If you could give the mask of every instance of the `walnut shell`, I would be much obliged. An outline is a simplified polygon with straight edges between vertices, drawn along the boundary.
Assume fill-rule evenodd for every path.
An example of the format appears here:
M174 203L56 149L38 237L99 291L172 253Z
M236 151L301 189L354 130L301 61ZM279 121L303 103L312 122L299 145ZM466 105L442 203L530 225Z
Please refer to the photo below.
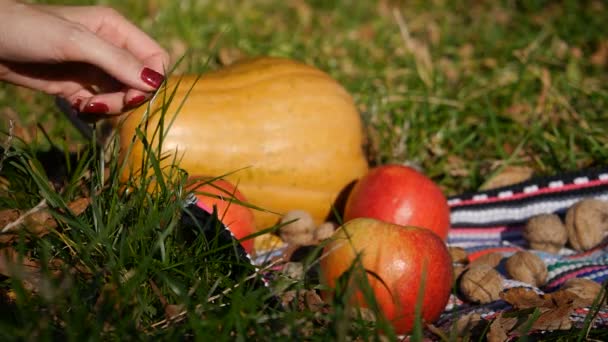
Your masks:
M314 232L314 239L317 241L322 241L327 239L331 237L336 229L336 225L334 223L330 222L325 222L318 226Z
M304 265L300 262L286 262L281 272L282 273L289 278L296 280L303 280L304 278L305 271L304 269Z
M291 245L306 246L315 244L315 240L314 237L316 226L312 217L309 213L303 210L293 210L288 212L281 218L280 223L282 225L279 229L279 234L282 240Z
M453 263L467 264L469 262L467 253L465 249L460 247L448 247L448 250Z
M579 303L578 303L580 307L587 307L592 306L595 300L601 295L602 289L602 285L594 281L589 279L579 278L572 278L567 281L562 285L561 289L569 291L575 294L579 297Z
M500 299L500 293L503 289L503 277L493 268L487 265L478 265L468 269L461 275L459 288L461 293L465 296L467 300L477 303L487 303Z
M532 249L539 250L551 253L558 253L565 245L568 239L568 235L566 227L558 215L554 214L540 214L529 219L522 234Z
M466 268L467 267L461 264L457 264L453 266L453 283L456 283L461 275L465 272Z
M485 254L484 254L474 260L470 263L470 267L472 267L480 265L485 265L489 266L493 268L498 266L504 257L504 255L500 252L493 252Z
M608 229L608 202L594 199L587 199L578 202L570 208L567 212L565 221L570 245L577 251L585 251L591 249L599 244L603 239Z
M519 251L507 259L505 263L506 274L512 279L524 282L537 287L541 286L546 282L548 274L548 269L542 259L535 254L527 251Z

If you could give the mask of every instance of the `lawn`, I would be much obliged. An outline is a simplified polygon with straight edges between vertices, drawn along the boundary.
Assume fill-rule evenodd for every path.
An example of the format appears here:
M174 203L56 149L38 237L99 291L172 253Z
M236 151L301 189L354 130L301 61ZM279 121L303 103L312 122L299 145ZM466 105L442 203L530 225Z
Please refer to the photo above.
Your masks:
M309 63L329 73L353 95L366 127L368 159L372 165L399 163L416 166L440 185L448 196L480 189L498 175L517 166L527 175L549 175L606 165L608 150L608 7L604 1L367 1L275 0L235 1L108 0L104 1L48 1L65 4L102 4L114 7L159 41L179 63L174 73L199 73L218 68L234 55L288 57ZM115 171L105 175L100 166L101 154L91 142L81 137L47 96L6 85L0 85L0 146L8 147L9 130L15 152L9 153L0 170L0 209L15 208L24 211L41 204L54 208L53 215L31 225L39 229L52 220L56 226L42 239L25 239L25 232L11 239L12 251L28 251L28 260L38 271L35 282L41 295L31 296L27 287L13 277L1 279L2 300L11 310L2 309L0 335L7 337L80 339L104 334L110 339L177 338L200 339L212 335L222 339L370 339L386 328L381 321L376 327L361 319L351 320L346 304L330 311L316 311L309 308L280 311L267 302L264 287L234 285L244 280L225 277L225 266L201 238L186 238L175 232L183 200L175 200L173 190L185 186L179 170L151 196L144 190L149 184L141 184L128 196L124 196ZM76 157L61 170L44 170L44 164L65 160L70 151ZM187 311L179 322L166 321L167 310ZM315 283L280 284L290 288L310 289ZM90 205L81 216L77 209L84 197L89 199ZM108 167L116 167L115 159L109 158ZM48 276L61 269L62 277Z

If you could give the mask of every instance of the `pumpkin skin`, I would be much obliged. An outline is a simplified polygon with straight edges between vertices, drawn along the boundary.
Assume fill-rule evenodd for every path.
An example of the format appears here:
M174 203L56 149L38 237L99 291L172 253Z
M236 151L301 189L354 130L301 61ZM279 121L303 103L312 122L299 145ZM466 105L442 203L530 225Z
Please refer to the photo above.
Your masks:
M325 73L309 65L283 58L263 57L236 63L230 66L201 76L191 75L171 77L167 80L166 98L175 90L174 98L166 111L165 123L175 119L163 140L163 152L177 153L180 167L189 173L207 177L220 177L239 185L239 189L251 204L265 210L254 210L256 227L263 229L276 224L281 214L293 209L307 210L319 224L328 217L340 192L367 172L368 165L362 149L364 139L361 119L352 98L343 87ZM162 90L150 103L150 110L143 106L128 114L120 129L121 150L126 151L147 110L148 139L156 127L160 116L159 108L165 97ZM141 165L143 145L136 142L127 157L128 168L122 177L127 177ZM172 158L167 158L161 165L169 165ZM182 101L178 115L174 117Z

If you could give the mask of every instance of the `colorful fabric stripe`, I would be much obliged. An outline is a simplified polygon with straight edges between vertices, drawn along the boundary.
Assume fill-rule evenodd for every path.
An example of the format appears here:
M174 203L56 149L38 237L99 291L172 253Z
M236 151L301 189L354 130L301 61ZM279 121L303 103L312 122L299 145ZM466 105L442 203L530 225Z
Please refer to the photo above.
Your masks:
M501 252L506 257L527 247L522 231L527 220L533 216L544 213L554 213L563 217L567 209L580 200L590 198L608 200L608 168L601 168L542 178L537 178L515 185L487 191L453 196L448 199L451 211L451 228L448 238L448 245L462 247L467 251L471 260L492 252ZM538 251L532 251L541 257L546 264L549 272L547 284L539 289L534 289L540 292L553 292L568 280L577 277L590 279L600 283L608 282L608 241L587 252L578 252L564 247L557 255ZM509 309L509 305L501 300L485 305L473 305L465 303L454 296L438 324L449 326L455 318L470 312L477 312L489 320L501 311ZM581 326L589 309L582 309L574 312L571 317L576 326ZM608 310L601 310L593 326L608 327ZM505 283L505 288L530 285L508 280ZM499 266L497 271L505 273Z

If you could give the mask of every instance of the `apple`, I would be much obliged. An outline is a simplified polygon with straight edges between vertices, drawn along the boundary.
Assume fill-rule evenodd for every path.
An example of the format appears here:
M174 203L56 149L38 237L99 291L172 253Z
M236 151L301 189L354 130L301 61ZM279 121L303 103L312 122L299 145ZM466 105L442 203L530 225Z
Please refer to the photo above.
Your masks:
M446 197L438 186L428 177L410 167L393 164L389 164L373 168L356 183L348 197L345 207L344 222L361 217L374 218L404 226L415 226L430 229L445 240L447 237L450 224L450 213Z
M256 229L254 217L252 209L238 203L248 203L243 194L230 182L222 179L218 179L210 182L197 186L194 193L198 200L197 205L204 210L210 213L216 208L218 217L237 239L242 239L254 233ZM252 253L254 244L253 238L240 241L247 253Z
M355 263L358 256L379 309L392 324L398 334L406 334L412 331L415 318L415 312L420 290L422 290L421 315L424 322L430 323L439 318L449 299L452 286L452 263L446 245L441 238L429 230L416 227L404 227L391 223L370 218L357 218L346 223L336 231L329 243L324 248L325 257L320 260L321 281L329 290L322 292L324 299L329 301L335 293L337 279ZM356 280L352 278L348 285L355 291L348 300L356 306L369 308L364 296Z

